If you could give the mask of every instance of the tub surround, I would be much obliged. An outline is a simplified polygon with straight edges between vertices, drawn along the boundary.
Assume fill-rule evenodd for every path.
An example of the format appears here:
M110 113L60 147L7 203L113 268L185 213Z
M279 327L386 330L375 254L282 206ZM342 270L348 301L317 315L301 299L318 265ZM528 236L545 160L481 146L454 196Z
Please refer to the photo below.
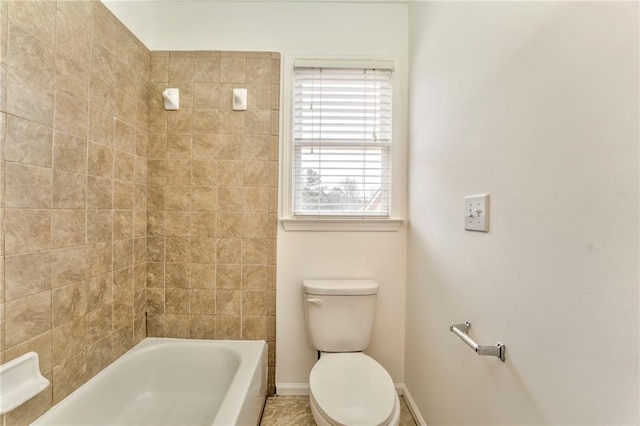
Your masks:
M33 399L5 416L6 425L28 424L145 337L146 227L146 205L149 51L100 2L44 1L1 1L0 6L0 122L2 182L2 268L0 288L0 358L6 362L30 350L39 353L40 368L52 385Z
M220 52L151 52L98 1L0 1L0 186L0 239L0 361L6 362L32 350L39 354L41 370L52 385L21 407L4 416L7 425L28 424L149 335L227 339L263 339L269 341L269 379L273 390L275 358L275 231L279 81L279 55L270 53ZM181 110L168 112L158 107L162 91L170 82L181 89ZM230 88L249 89L249 111L231 114Z

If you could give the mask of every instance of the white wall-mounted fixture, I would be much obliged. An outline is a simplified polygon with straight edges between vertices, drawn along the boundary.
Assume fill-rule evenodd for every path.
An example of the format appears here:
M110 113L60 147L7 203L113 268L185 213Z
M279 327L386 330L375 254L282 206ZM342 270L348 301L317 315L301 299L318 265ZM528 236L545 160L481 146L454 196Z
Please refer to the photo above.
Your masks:
M233 104L232 106L233 110L240 111L247 109L247 88L239 88L237 89L233 89Z
M0 366L0 416L18 407L45 389L49 386L49 381L41 374L39 366L39 358L37 352L29 352Z
M179 88L166 88L162 93L164 100L164 106L165 110L179 110Z
M473 231L488 232L488 222L489 194L483 194L481 195L471 196L465 197L465 230Z

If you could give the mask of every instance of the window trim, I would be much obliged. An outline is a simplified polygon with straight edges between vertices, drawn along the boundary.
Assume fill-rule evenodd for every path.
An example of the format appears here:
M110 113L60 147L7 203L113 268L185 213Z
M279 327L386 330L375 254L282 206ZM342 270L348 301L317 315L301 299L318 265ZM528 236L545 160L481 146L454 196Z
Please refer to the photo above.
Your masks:
M279 200L280 214L279 219L285 231L347 231L390 232L397 231L405 221L406 188L405 129L406 125L405 114L405 77L400 59L393 57L385 57L363 58L313 57L294 55L283 56L281 97L283 108L281 119L280 180ZM393 69L392 78L393 92L392 141L390 150L391 162L391 186L389 216L384 218L379 216L367 217L316 215L293 215L293 171L292 162L294 157L293 134L293 94L294 68L295 64L300 65L324 67L379 67L383 64Z

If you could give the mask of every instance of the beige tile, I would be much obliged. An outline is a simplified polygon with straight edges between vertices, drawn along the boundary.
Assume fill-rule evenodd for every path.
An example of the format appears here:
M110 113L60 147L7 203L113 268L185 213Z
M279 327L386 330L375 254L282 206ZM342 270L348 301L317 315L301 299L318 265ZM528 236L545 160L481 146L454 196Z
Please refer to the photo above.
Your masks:
M51 167L52 137L53 133L52 129L24 119L15 116L9 115L6 122L6 158L8 161L44 167Z
M160 57L152 55L150 63L150 71L149 78L151 82L155 82L168 83L169 77L169 57Z
M195 67L195 82L214 82L216 83L220 81L220 71L221 65L219 52L196 52Z
M147 239L147 257L150 262L163 262L165 259L165 237L151 237Z
M137 135L135 127L124 122L119 120L115 120L114 141L114 147L123 151L134 153L136 148L136 135Z
M160 211L165 209L165 186L151 186L151 185L147 187L147 206L149 211Z
M219 211L224 212L241 212L243 208L243 188L240 186L235 187L229 186L220 186L218 189L218 207Z
M115 301L115 297L125 296L129 296L134 292L133 283L133 267L129 267L120 270L114 271L113 276L113 295Z
M113 239L118 240L128 239L133 238L133 211L113 211Z
M172 54L170 57L169 70L169 82L193 82L195 73L195 59L194 55L184 56L177 56Z
M106 243L89 244L86 249L86 268L87 278L105 274L112 271L112 244L108 242Z
M55 80L56 90L65 94L84 101L88 101L89 97L89 90L90 74L88 68L80 65L58 50L56 55L55 64Z
M6 207L29 208L47 208L51 207L51 169L24 165L13 163L6 163L5 192L5 203Z
M168 211L166 214L166 236L184 237L188 237L190 234L191 212L172 211Z
M104 145L90 142L88 145L88 161L87 172L91 175L101 177L111 177L113 174L113 149Z
M53 369L53 403L55 404L60 401L84 383L86 379L86 355L84 350Z
M134 161L134 182L141 184L146 184L148 176L148 160L145 158L136 157Z
M146 284L147 288L164 288L165 284L165 268L164 263L147 263L147 282Z
M93 107L90 107L89 112L89 131L88 129L89 140L108 146L113 146L114 132L114 127L113 118L107 114ZM92 95L92 101L94 99Z
M216 338L225 340L226 339L232 340L236 340L241 338L241 316L215 315L216 323Z
M263 214L245 213L242 217L242 238L271 238L275 237L275 230L276 224L274 219L273 221L271 215Z
M53 248L74 246L84 244L86 239L86 215L84 210L53 210L51 213L51 245Z
M109 115L112 134L113 132L113 126L114 122L113 115L115 115L115 86L101 78L104 76L92 74L90 84L90 106ZM102 121L102 125L107 125L106 121Z
M263 316L268 315L270 310L269 305L269 301L267 296L267 292L263 291L242 291L242 311L243 315L252 315Z
M268 239L254 239L244 238L242 246L242 264L267 264L269 259L269 254L270 244Z
M242 322L241 338L245 340L267 340L267 317L255 316L249 316L243 315Z
M147 236L147 209L144 210L134 211L134 233L135 237L143 237Z
M133 299L132 294L126 295L122 295L116 296L114 293L113 316L113 329L120 329L126 327L132 327L133 323ZM132 328L131 330L131 338L132 336Z
M115 95L116 105L116 117L121 120L127 123L135 126L136 122L137 107L136 100L134 97L117 88L116 89Z
M165 337L165 318L164 314L148 314L146 323L147 331L149 337Z
M112 344L112 337L108 337L92 345L87 347L86 355L87 371L87 379L93 377L107 366L113 361Z
M116 150L114 153L114 178L117 179L126 181L133 182L134 178L134 157L132 154Z
M166 151L166 157L169 159L184 159L188 160L191 159L191 134L170 134L167 136Z
M248 105L247 105L249 109L262 110L271 109L272 105L272 85L268 84L247 84Z
M214 239L196 238L191 238L191 262L204 263L215 263L215 252L216 252Z
M87 311L90 312L103 308L112 303L112 274L104 274L91 278L86 281L87 305Z
M189 314L166 314L165 316L166 326L166 337L181 338L189 338Z
M85 173L87 165L87 143L84 139L76 138L70 135L56 131L53 148L53 165L54 169L78 173Z
M87 209L100 209L107 210L112 208L113 198L113 187L112 180L107 178L100 178L91 176L87 176Z
M214 186L193 186L191 192L191 211L217 211L217 188Z
M192 130L193 118L193 108L181 107L181 109L177 111L169 111L167 114L167 128L169 134L190 134Z
M218 159L218 135L199 135L193 135L192 146L192 156L203 161L208 162Z
M242 315L242 291L234 290L218 289L216 292L216 315Z
M54 126L56 130L71 134L71 135L82 138L86 137L89 122L88 115L88 106L85 100L80 100L64 93L56 91L55 98Z
M55 79L55 58L54 51L47 44L25 31L20 27L14 24L9 21L9 35L7 57L7 64L13 68L19 70L30 78L39 83L53 88Z
M220 115L218 109L211 109L197 108L194 110L193 127L193 132L199 134L214 134L218 133L220 126Z
M166 184L167 161L163 159L164 160L148 160L148 174L149 184L156 185L162 185Z
M227 238L241 237L243 232L242 230L243 224L243 215L239 213L220 213L217 215L218 223L218 230L217 235L218 237Z
M123 269L132 265L133 263L133 239L126 239L113 242L113 270Z
M215 213L207 212L191 212L191 236L197 238L213 238L217 236L216 215Z
M189 287L189 264L185 262L178 263L165 263L165 282L166 288L181 288L185 289Z
M189 292L189 309L190 314L202 315L213 315L216 311L216 292L212 289L191 289Z
M134 187L133 183L120 181L114 181L113 184L113 209L129 210L133 210L134 196Z
M134 318L134 344L138 344L147 337L147 320L146 315L142 315ZM145 305L146 303L146 295L145 298Z
M56 25L56 3L52 1L22 2L17 2L9 1L9 16L12 22L15 22L27 31L40 39L50 46L54 45Z
M246 290L266 290L272 288L275 278L274 274L275 272L274 268L264 265L242 265L242 288Z
M147 302L148 304L147 308L149 313L156 314L164 314L165 310L165 294L164 289L150 288L147 291Z
M110 335L112 330L112 305L108 304L87 314L86 325L86 339L87 345L94 344Z
M189 313L189 305L190 301L189 294L189 290L181 288L167 288L165 292L165 313L180 313L182 314Z
M6 352L5 361L9 361L29 352L33 351L37 353L39 357L39 365L41 373L47 373L51 371L52 367L52 349L51 332L49 331L25 342L10 349Z
M248 58L246 64L246 83L264 83L268 84L271 83L271 71L272 65L270 59L260 58Z
M88 69L90 65L90 34L89 36L91 17L91 10L79 12L82 5L86 5L86 2L74 2L66 1L58 3L59 7L65 7L64 13L59 13L57 17L57 21L56 48L68 58L80 66ZM70 7L75 7L77 10L70 14ZM79 15L85 15L81 19Z
M245 133L247 135L271 135L271 110L247 110L245 116L245 123L244 121Z
M8 349L44 333L51 329L51 291L46 291L37 294L25 297L9 302L5 303L4 321L5 323L5 347Z
M85 278L86 271L85 264L85 246L80 246L71 248L61 249L51 251L52 263L52 287L56 288L86 279Z
M269 210L270 193L269 188L265 187L243 187L243 210L246 212L268 212Z
M190 210L190 187L182 185L172 185L166 187L165 202L165 206L166 210L171 210L186 211Z
M66 286L57 288L52 291L52 326L56 327L74 319L83 316L86 312L86 286L84 281Z
M218 158L221 160L242 160L244 157L244 140L242 135L227 135L223 134L219 136L218 153Z
M167 237L165 243L166 244L165 251L165 260L168 262L189 262L190 250L190 243L189 238L175 237Z
M249 136L245 137L244 142L244 159L249 160L262 160L266 161L270 159L271 139L269 136L263 136Z
M245 160L243 170L243 181L246 186L269 186L269 161Z
M53 171L53 190L52 196L53 208L70 209L84 209L86 205L86 174L71 173L62 171Z
M309 404L309 396L277 396L267 398L260 426L316 426Z
M38 83L24 75L10 68L8 68L6 76L6 111L11 114L22 117L28 120L36 122L51 128L53 124L54 96L53 95L53 88ZM0 67L0 72L5 72L4 68Z
M195 90L194 107L198 108L217 109L219 105L220 101L220 85L217 83L195 83Z
M211 186L216 184L218 177L218 162L210 162L206 161L192 160L192 177L191 181L193 185Z
M234 289L239 290L242 286L241 265L233 265L218 264L216 267L216 289Z
M9 256L5 257L5 286L4 301L8 302L51 289L51 252L46 252Z
M8 255L46 249L50 247L51 241L51 212L48 210L23 210L7 209L5 212L5 253Z
M222 238L217 240L216 251L216 259L218 263L223 264L237 264L241 263L241 257L242 249L241 240L237 238Z
M189 185L191 181L191 160L167 160L167 181L166 181L168 185Z
M236 111L221 109L219 113L219 132L222 134L243 134L245 131L245 118L247 111Z
M221 56L220 75L220 81L224 83L245 83L245 70L247 61L243 54L231 57L225 57L225 55Z
M216 316L212 315L189 315L190 323L190 338L197 339L216 339Z
M243 185L243 161L228 160L230 161L218 161L218 184L222 186L239 186Z
M189 287L193 289L194 288L204 288L211 289L215 288L215 265L210 263L191 263L190 266Z
M106 242L111 241L113 237L113 212L110 210L98 210L94 211L87 211L87 243Z
M147 257L146 255L147 253L146 238L136 238L134 241L134 264L140 264L138 263L146 264Z

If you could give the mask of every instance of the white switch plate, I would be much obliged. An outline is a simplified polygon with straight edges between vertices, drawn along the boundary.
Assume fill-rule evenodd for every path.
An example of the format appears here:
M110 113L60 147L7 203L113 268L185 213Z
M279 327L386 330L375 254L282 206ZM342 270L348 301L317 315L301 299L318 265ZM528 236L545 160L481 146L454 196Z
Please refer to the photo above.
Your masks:
M489 194L483 194L479 195L465 197L465 230L473 231L488 232L489 230L488 226L489 200Z

